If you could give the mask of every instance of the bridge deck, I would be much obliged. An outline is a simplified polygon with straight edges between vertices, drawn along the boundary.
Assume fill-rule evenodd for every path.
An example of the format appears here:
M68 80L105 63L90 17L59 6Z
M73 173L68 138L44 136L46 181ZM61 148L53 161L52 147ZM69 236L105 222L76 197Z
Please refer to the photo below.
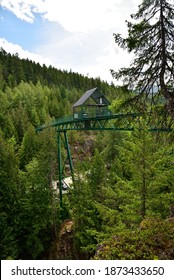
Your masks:
M77 117L74 117L74 115L66 116L57 120L55 120L50 123L42 125L35 130L37 131L41 131L46 128L52 127L56 127L57 131L78 130L127 130L134 130L136 126L137 128L138 119L143 115L138 113L116 114L107 111L106 114L91 115L87 114L82 114ZM149 130L152 131L171 131L171 129L160 124L155 124L157 125L149 126Z

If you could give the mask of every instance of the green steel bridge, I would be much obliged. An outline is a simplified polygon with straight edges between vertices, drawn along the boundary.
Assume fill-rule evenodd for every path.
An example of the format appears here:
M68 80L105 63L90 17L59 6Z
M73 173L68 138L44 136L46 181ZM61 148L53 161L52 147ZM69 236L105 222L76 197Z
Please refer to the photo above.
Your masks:
M132 131L138 128L141 115L137 113L119 114L112 114L110 110L106 110L101 114L95 115L88 115L84 113L79 116L78 118L74 118L74 115L69 116L55 120L50 123L40 126L35 130L38 132L48 128L55 128L57 132L58 154L58 175L60 202L60 207L62 210L62 187L65 169L65 166L68 162L73 182L74 180L74 175L73 166L70 149L68 141L68 137L67 132L72 130L79 131L87 131L91 130L96 131L102 130L115 131ZM148 130L154 132L162 131L167 132L171 131L170 129L159 124L158 126L150 126ZM63 148L66 150L67 156L63 163L62 154L62 144L63 142Z
M37 128L36 131L41 131L46 128L52 127L56 127L57 131L63 132L65 131L74 130L78 131L87 130L133 130L134 128L128 125L132 119L134 119L140 115L135 113L123 114L112 114L110 110L101 114L95 115L89 115L85 113L81 114L82 115L75 119L73 115L61 118L52 122L48 124L45 124ZM114 119L118 121L116 123L110 121ZM119 120L120 126L118 123Z
M62 209L62 191L63 181L65 170L65 166L67 163L69 164L72 180L74 183L74 175L73 166L70 149L68 141L67 131L99 131L103 130L114 131L132 131L136 129L141 129L140 118L143 117L143 114L137 113L122 113L118 114L112 113L110 109L108 109L109 102L107 100L99 90L96 88L86 92L73 107L73 115L67 116L43 125L39 126L36 130L38 132L48 128L55 128L57 132L58 154L58 181L60 200L60 209ZM160 121L156 124L148 124L148 130L154 132L167 132L171 131L167 126L165 127ZM92 97L96 104L86 104L85 101ZM62 143L67 155L66 159L63 159L62 154Z

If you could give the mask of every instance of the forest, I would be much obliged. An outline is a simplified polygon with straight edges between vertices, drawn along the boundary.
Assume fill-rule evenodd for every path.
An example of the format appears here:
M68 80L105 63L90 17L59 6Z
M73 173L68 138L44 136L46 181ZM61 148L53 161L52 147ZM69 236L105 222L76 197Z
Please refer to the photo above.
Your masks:
M125 39L119 34L115 34L115 41L120 47L136 54L135 60L129 68L123 68L116 72L111 69L111 74L117 79L124 78L124 86L118 86L96 79L87 77L77 73L58 70L53 67L42 66L35 62L19 58L18 54L12 55L1 49L0 54L0 211L0 259L20 259L24 260L51 259L92 259L96 260L131 259L174 259L174 134L173 130L174 106L173 90L174 82L173 70L174 60L173 56L174 42L173 24L174 12L173 5L166 1L143 1L133 19L142 20L138 24L127 22L129 36ZM75 178L73 187L63 194L63 210L60 206L58 192L53 186L53 182L58 181L57 141L55 128L44 129L41 133L36 132L37 127L66 116L72 115L72 106L86 91L97 86L111 103L110 110L115 113L137 112L142 114L134 121L134 131L69 131L68 135L74 168ZM154 124L163 125L168 129L150 131L149 126ZM151 18L157 14L160 9L159 21L151 23Z

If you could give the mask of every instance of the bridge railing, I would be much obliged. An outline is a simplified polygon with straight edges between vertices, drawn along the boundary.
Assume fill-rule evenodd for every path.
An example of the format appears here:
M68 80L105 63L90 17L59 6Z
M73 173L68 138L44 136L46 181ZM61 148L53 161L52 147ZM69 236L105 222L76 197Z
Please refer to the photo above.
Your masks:
M108 108L96 108L98 109L90 110L82 110L78 112L74 113L73 118L77 120L85 120L87 118L103 117L112 115L111 109L110 111Z
M117 118L123 117L126 115L124 114L114 114L107 108L101 108L100 110L96 109L97 110L85 111L81 110L81 111L77 113L77 112L73 114L75 115L65 116L59 119L57 119L53 121L48 124L44 124L40 126L35 130L37 131L41 131L46 128L53 127L55 127L61 125L79 122L92 119L105 119L110 118L108 119ZM131 116L135 114L130 114Z

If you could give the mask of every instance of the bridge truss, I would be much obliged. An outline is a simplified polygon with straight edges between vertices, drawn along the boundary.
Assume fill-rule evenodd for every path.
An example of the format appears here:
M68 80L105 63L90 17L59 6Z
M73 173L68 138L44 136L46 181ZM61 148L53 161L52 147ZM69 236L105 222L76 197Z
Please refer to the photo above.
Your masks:
M73 164L69 145L67 131L99 131L103 130L114 131L132 131L136 129L141 129L139 125L142 114L137 113L119 114L113 114L109 114L96 116L88 116L84 115L77 119L72 116L65 117L54 121L50 123L41 126L36 129L37 132L41 131L47 128L53 127L57 130L58 158L58 181L60 201L60 210L63 209L62 200L62 180L64 179L65 167L68 163L73 183L74 181L74 175ZM148 124L148 130L154 132L169 132L172 130L167 127L159 122L156 124ZM65 159L63 159L62 154L62 148L66 150L66 155L67 155ZM61 146L63 142L63 147Z

